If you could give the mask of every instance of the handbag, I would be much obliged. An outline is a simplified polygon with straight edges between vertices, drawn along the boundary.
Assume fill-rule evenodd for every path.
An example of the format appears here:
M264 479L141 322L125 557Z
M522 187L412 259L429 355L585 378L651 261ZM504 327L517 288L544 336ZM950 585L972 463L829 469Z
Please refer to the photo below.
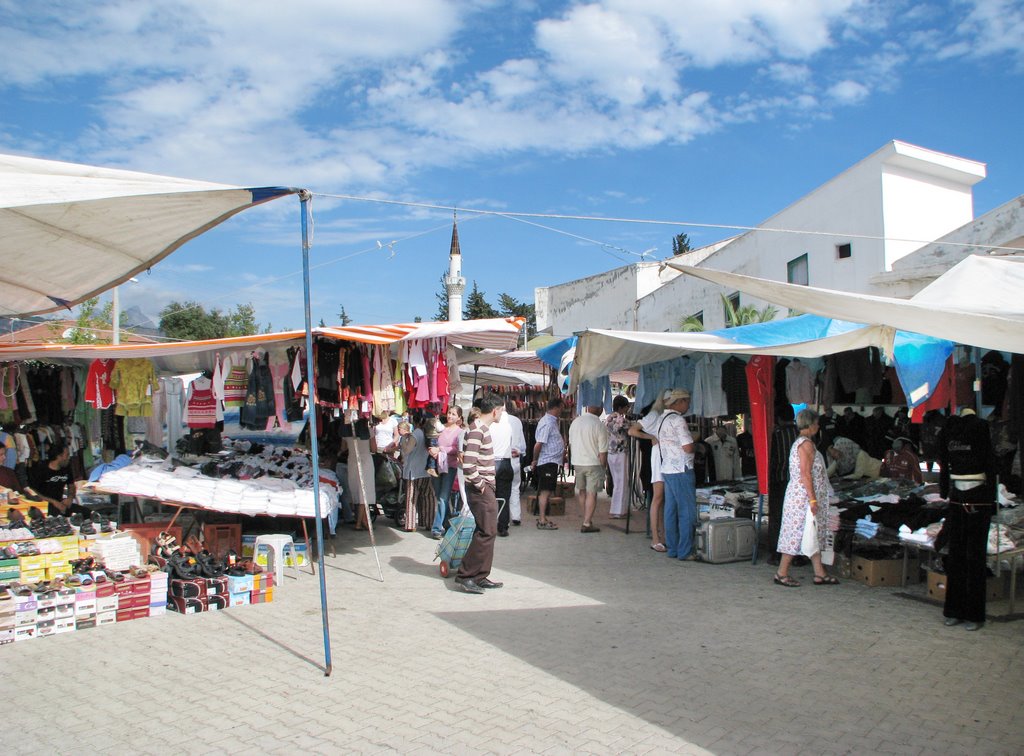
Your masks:
M804 527L800 550L800 554L808 557L818 553L819 550L817 521L809 506L806 510Z

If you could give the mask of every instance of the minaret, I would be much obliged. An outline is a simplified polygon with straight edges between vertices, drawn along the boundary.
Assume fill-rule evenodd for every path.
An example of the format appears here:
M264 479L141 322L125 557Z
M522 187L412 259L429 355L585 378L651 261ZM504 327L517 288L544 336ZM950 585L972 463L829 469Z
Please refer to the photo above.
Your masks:
M461 275L461 252L459 242L457 226L457 215L453 215L453 228L449 260L449 272L445 279L448 298L448 321L462 321L463 297L466 281Z

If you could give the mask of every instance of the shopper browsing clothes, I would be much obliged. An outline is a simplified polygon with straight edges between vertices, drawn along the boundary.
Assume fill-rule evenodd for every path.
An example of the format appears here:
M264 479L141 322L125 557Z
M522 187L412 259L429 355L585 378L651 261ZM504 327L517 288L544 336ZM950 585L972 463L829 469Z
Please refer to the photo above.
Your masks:
M694 562L697 558L694 548L694 531L698 517L694 473L694 442L684 416L689 411L690 393L683 389L673 389L666 392L663 398L665 409L657 434L661 457L661 471L664 482L665 498L665 544L668 557Z
M558 527L547 518L547 507L550 496L556 490L559 471L565 460L565 441L561 434L559 422L565 401L557 397L548 401L546 414L539 420L535 433L535 443L533 455L538 492L538 512L537 529L554 530Z
M459 466L459 444L464 431L462 427L463 415L461 407L453 404L448 410L445 427L438 436L437 450L440 476L433 480L436 503L436 511L432 527L432 536L437 540L443 536L446 520L452 516L454 509L450 504L453 497L453 487Z
M820 545L826 537L829 501L832 489L828 479L824 458L817 449L813 440L819 429L818 414L812 410L805 409L796 414L796 424L799 434L790 451L789 458L790 479L786 489L778 547L781 556L778 570L774 576L774 584L786 587L799 587L801 583L787 574L795 556L801 554L810 557L814 570L813 584L818 585L836 585L839 581L827 573L821 559ZM805 534L807 527L814 528L814 532Z
M972 409L963 408L959 417L950 418L943 429L939 444L940 494L950 501L943 530L935 543L938 548L944 541L948 546L948 555L944 558L947 586L943 613L947 627L964 622L964 630L975 631L983 627L986 617L987 542L995 498L995 457L993 453L988 422L978 417Z
M627 465L627 432L629 428L629 422L626 414L631 403L626 396L619 395L613 401L613 411L604 421L608 432L608 446L607 465L612 484L610 515L611 519L620 519L625 517L627 513L626 479Z
M662 513L664 501L664 485L661 469L661 455L657 435L664 409L663 397L666 391L656 399L639 421L630 427L628 435L651 443L649 458L649 484L651 493L649 521L649 527L651 534L651 550L661 553L666 552L664 529L665 522Z
M571 457L576 479L576 489L583 498L584 504L583 519L581 533L595 533L601 530L592 523L598 494L604 487L609 435L606 426L598 419L602 411L602 406L587 406L582 414L572 421L569 431Z
M475 519L476 525L472 539L459 568L455 581L465 593L480 594L487 589L501 588L503 583L490 580L495 538L497 533L497 502L495 494L495 471L493 449L488 427L494 422L495 410L502 407L502 400L494 394L486 394L478 400L479 415L473 420L465 437L463 455L463 471L469 507Z
M402 475L406 488L406 509L404 530L415 531L418 524L426 528L433 522L434 516L432 478L427 474L428 448L423 426L428 421L433 419L425 415L416 415L411 423L404 422L399 424L400 440L399 444L402 460Z

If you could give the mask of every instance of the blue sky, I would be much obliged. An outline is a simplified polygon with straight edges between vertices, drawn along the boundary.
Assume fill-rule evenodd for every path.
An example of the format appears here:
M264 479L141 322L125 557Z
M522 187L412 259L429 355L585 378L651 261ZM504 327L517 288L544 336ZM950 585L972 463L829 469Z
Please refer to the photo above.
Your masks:
M342 195L465 208L459 219L465 276L495 302L500 291L531 301L534 287L555 284L648 257L668 257L674 234L687 232L697 247L731 235L719 229L652 224L530 219L546 228L495 216L473 218L470 209L754 226L894 138L987 163L989 177L974 188L976 215L1023 193L1024 2L1005 0L906 2L902 0L598 0L591 2L456 0L312 0L296 3L178 0L35 4L0 0L0 151L250 186L289 185L310 188L314 196L313 318L334 322L341 303L356 322L381 323L431 317L450 245L450 211L337 199ZM122 291L122 301L155 315L168 300L196 299L213 308L251 301L263 325L302 327L298 200L289 197L242 214L187 245Z

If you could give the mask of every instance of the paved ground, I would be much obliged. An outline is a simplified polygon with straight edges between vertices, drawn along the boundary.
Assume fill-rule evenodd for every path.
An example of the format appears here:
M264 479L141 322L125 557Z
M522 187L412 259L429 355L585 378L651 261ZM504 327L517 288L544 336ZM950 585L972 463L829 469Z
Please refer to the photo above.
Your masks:
M899 597L894 590L858 586L781 588L772 585L768 566L683 564L649 551L647 538L602 521L600 534L582 535L571 511L557 532L537 532L530 520L498 543L495 576L507 586L482 596L464 595L438 576L431 539L378 527L383 584L364 532L343 531L326 566L335 670L325 678L317 579L286 580L275 603L200 615L155 618L0 647L0 694L8 705L0 745L5 752L200 753L268 752L537 753L1024 753L1020 680L1024 677L1024 622L989 623L980 634L942 626L938 608Z

